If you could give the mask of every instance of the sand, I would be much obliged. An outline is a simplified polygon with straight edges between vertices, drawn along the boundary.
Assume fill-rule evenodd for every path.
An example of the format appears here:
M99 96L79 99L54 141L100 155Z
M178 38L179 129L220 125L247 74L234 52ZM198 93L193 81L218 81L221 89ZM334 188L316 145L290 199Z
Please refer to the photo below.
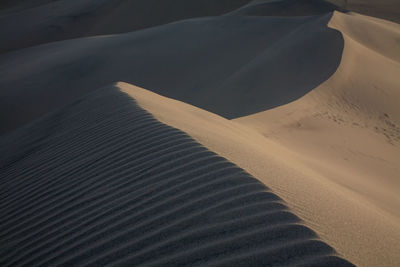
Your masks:
M234 118L262 111L288 103L304 95L330 77L338 67L344 43L340 32L326 27L332 14L325 14L311 17L292 17L282 18L270 17L226 16L188 20L140 31L124 34L76 39L23 49L0 56L0 133L6 132L80 97L88 92L117 81L123 81L137 85L162 95L183 101L228 118ZM308 51L301 54L297 51ZM20 97L22 91L25 97Z
M397 218L391 214L373 206L365 197L340 184L334 175L328 176L313 165L308 164L303 160L307 154L300 154L270 138L266 138L261 134L242 125L177 101L163 98L148 91L124 84L119 84L122 88L136 99L140 105L146 108L158 119L167 124L183 130L209 149L216 152L244 169L268 186L288 203L289 207L293 210L314 229L330 244L346 258L360 266L391 266L396 265L399 260L397 250L400 238L399 233L400 226ZM392 191L399 190L396 185Z
M2 37L0 44L0 53L23 48L56 41L80 37L110 34L133 31L184 19L195 17L213 16L222 14L235 9L249 2L249 0L166 0L162 1L156 0L132 0L128 1L114 0L59 0L55 1L43 0L14 1L0 4L0 22L0 30Z
M242 7L231 12L230 14L240 15L263 16L306 16L317 15L332 12L336 10L344 11L339 5L333 4L323 0L291 0L269 1L261 0L259 1L254 1Z
M301 224L300 220L285 207L283 201L257 180L241 169L205 148L181 131L161 123L137 105L135 101L116 87L110 87L99 90L92 94L2 138L0 145L7 153L6 157L3 153L0 161L1 179L1 260L2 266L19 265L68 265L103 266L108 264L138 266L234 266L287 265L292 264L307 266L354 266L336 255L333 249L318 239L313 231Z
M323 265L400 266L400 182L400 90L399 23L343 11L344 7L394 21L398 13L396 3L389 1L348 1L334 5L321 1L245 1L247 5L221 16L185 20L151 28L146 27L184 18L178 8L166 19L150 19L140 27L147 29L131 32L122 14L128 14L132 3L120 10L87 0L73 2L57 1L48 5L58 5L63 15L94 9L98 20L93 25L78 15L76 25L65 24L71 36L50 33L44 38L40 34L47 24L32 24L34 42L22 34L27 24L15 29L22 41L22 47L12 43L14 37L0 28L0 32L13 51L0 54L0 173L3 221L0 225L1 263L5 265L103 265L107 263L152 266L173 264L222 266L243 265ZM33 8L21 5L1 11L0 19L30 20L50 7L39 1L32 1ZM220 14L234 7L223 5ZM41 42L46 44L21 49ZM55 12L54 19L65 16ZM55 21L49 14L50 26Z
M400 34L400 27L396 24L355 14L347 15L336 12L329 25L344 33L345 47L340 66L336 72L330 79L301 99L283 107L235 120L257 130L269 139L278 143L298 154L301 161L330 181L337 184L345 190L349 190L348 195L361 197L356 211L350 213L342 206L344 212L341 216L352 214L355 220L345 226L341 223L336 225L332 222L331 227L320 227L322 236L332 236L331 244L338 244L335 248L344 253L355 254L347 257L363 266L393 266L398 264L399 258L397 253L400 243L399 229L400 215L399 179L400 153L400 111L398 103L400 96L400 83L397 77L400 73L400 56L397 39ZM315 221L315 215L304 215ZM352 246L356 246L358 251L350 252ZM348 230L334 234L339 228ZM338 199L336 206L342 201Z
M347 10L367 15L393 21L399 23L400 23L400 2L396 0L378 0L380 1L374 0L325 0L330 2Z

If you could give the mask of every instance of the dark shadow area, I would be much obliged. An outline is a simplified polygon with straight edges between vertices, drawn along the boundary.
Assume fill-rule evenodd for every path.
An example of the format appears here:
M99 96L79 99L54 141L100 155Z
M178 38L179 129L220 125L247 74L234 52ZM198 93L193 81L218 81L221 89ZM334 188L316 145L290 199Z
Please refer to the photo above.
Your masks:
M0 229L0 265L53 266L103 266L109 264L121 266L301 266L354 266L336 255L333 249L318 239L314 232L301 224L300 220L286 208L283 201L257 180L241 169L200 145L184 133L159 122L136 104L134 100L114 87L99 90L0 139L2 150L0 157L0 207L2 218Z
M29 8L31 8L42 5L57 1L60 1L58 0L0 0L0 14L4 13L21 11L22 10Z
M331 14L306 17L254 17L228 16L188 20L132 33L101 37L85 38L54 43L8 53L0 57L0 132L4 133L48 112L68 103L89 92L112 82L123 81L143 87L165 96L180 100L215 113L230 119L262 111L288 103L299 98L329 78L336 70L340 62L344 43L341 33L327 27Z
M55 1L45 0L15 1L1 0L0 5L0 32L1 36L0 53L51 42L81 37L128 32L151 27L189 18L220 15L236 9L249 2L249 0L131 0L59 0Z
M273 0L271 1L266 1L258 3L250 4L236 10L230 13L232 15L240 15L263 16L304 16L319 15L328 13L336 10L338 11L345 12L345 10L340 7L328 2L321 0Z

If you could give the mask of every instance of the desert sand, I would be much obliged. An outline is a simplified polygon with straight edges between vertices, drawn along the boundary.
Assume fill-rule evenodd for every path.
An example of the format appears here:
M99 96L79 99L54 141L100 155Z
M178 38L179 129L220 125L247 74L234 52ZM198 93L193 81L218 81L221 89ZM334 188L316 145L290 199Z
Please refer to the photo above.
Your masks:
M326 0L336 5L341 7L346 10L356 12L367 15L384 19L393 21L399 23L400 21L400 2L396 0L382 0L378 1L374 0Z
M187 20L145 30L124 34L76 39L37 46L0 55L0 97L0 115L2 122L0 132L5 132L14 128L103 86L119 81L129 82L168 97L180 100L213 112L228 118L234 118L251 114L285 104L302 96L331 76L339 65L344 43L341 34L337 31L327 27L331 13L308 17L294 17L224 16ZM292 79L287 79L286 73L291 75ZM308 53L299 54L299 49ZM19 97L22 91L26 97ZM14 114L11 119L8 113Z
M122 90L114 86L101 89L47 116L2 138L1 146L8 155L1 159L2 178L1 205L3 223L1 228L2 248L1 253L2 265L69 265L102 266L108 264L138 266L234 266L287 265L291 264L308 266L317 265L353 266L337 256L331 247L319 240L314 232L302 224L300 220L285 207L283 201L257 180L238 167L200 145L183 132L159 122L138 106L128 94L137 90L140 95L144 89L122 84ZM158 95L150 96L147 101L157 100ZM160 101L162 106L172 100Z
M0 44L0 53L55 41L81 37L119 33L142 29L171 22L194 17L215 16L236 9L250 0L166 0L162 1L156 0L136 0L132 1L110 0L31 0L27 1L17 0L7 1L1 1L0 6L7 7L0 10L0 31L5 37Z
M400 53L398 41L400 34L400 27L396 24L356 14L336 13L328 25L341 31L344 37L345 45L341 63L335 74L324 83L299 100L279 108L235 120L251 127L267 137L297 153L305 164L331 181L350 191L351 196L358 195L365 210L361 207L352 213L358 222L349 223L353 230L349 229L349 247L357 243L358 249L365 250L365 254L359 263L375 265L380 265L384 257L389 260L385 266L396 266L399 259L397 254L397 261L390 262L396 254L400 244L399 226L400 212L399 178L400 168L400 108L399 104L400 94L400 81L398 77L400 70ZM381 250L382 259L373 254L368 257L368 251ZM370 228L364 232L358 226L364 225L367 220ZM337 243L344 244L336 234ZM391 250L392 257L385 256Z
M77 16L74 26L68 25L68 35L40 34L45 31L42 23L34 24L35 42L18 33L22 46L15 45L13 35L5 39L8 46L0 56L0 179L1 187L0 262L4 265L123 265L154 266L176 265L205 266L287 266L396 266L400 264L400 105L400 25L396 23L397 5L389 0L380 2L370 0L361 5L356 1L280 1L244 1L226 5L223 1L194 13L178 10L156 13L157 19L141 18L127 26L124 15L110 23L106 19L113 11L125 14L142 1L133 1L122 9L108 8L114 1L104 1L100 22L93 20L89 31L86 19ZM60 12L70 12L75 6L64 1L47 4L33 0L30 6L16 5L0 11L0 20L18 19L21 14L33 14L29 21L51 5L59 5ZM225 15L179 21L151 28L147 27L189 17L204 16L212 13ZM86 8L96 8L92 1L86 1ZM74 2L79 11L83 2ZM63 16L55 12L55 21ZM15 31L25 30L26 23ZM356 11L376 17L349 12Z

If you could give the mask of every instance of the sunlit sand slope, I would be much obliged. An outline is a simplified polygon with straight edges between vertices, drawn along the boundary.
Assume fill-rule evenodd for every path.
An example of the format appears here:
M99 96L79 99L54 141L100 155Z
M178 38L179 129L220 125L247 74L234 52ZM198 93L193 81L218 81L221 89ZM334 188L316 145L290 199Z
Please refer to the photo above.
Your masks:
M176 265L187 266L283 266L353 266L336 255L332 248L318 239L314 232L301 224L300 220L287 209L281 199L243 170L205 148L181 131L161 123L136 104L135 100L115 87L99 90L0 139L2 150L0 161L1 204L0 257L2 266L21 265L74 265L97 266L101 265L160 266Z
M333 76L320 86L299 100L284 106L235 120L243 125L249 126L275 142L298 154L299 158L309 167L327 179L343 188L343 192L350 190L348 195L359 198L358 204L353 205L358 209L352 212L352 220L347 220L346 226L342 222L331 220L335 228L346 229L341 231L324 226L319 228L323 236L330 236L329 243L357 264L364 266L396 266L400 264L400 257L398 251L400 244L400 109L399 101L400 97L400 25L364 15L336 13L328 25L341 31L344 37L345 45L340 66ZM336 204L344 211L348 209L339 198ZM312 222L317 220L314 213L308 216Z

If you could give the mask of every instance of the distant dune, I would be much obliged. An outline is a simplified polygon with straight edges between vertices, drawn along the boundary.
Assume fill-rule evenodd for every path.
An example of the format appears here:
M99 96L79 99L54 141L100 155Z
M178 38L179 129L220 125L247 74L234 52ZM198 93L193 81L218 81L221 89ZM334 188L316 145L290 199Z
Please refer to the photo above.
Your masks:
M400 1L396 0L326 0L343 8L347 10L357 12L363 14L380 18L393 21L399 23L400 23Z
M0 53L8 51L50 42L80 37L127 32L150 27L184 19L195 17L219 15L235 9L249 2L249 0L165 0L161 1L157 0L58 0L54 1L42 0L32 0L28 1L6 1L3 7L9 7L0 10L0 31L3 35L0 44Z
M324 10L325 12L328 10L332 11L332 9L340 11L351 11L392 21L399 23L400 21L400 1L396 0L253 0L247 5L252 6L249 9L245 6L244 10L257 13L262 12L271 12L270 9L281 12L281 15L290 15L309 14L318 10ZM259 4L263 11L258 11L255 7ZM334 6L328 4L330 3L334 5Z
M340 62L343 45L343 38L339 32L327 27L331 14L318 16L290 18L226 16L188 20L146 30L125 34L77 39L54 43L21 50L0 56L0 132L5 132L72 101L86 93L113 82L122 81L133 83L163 95L177 99L208 110L228 118L240 117L288 103L302 96L329 78L335 71ZM15 114L11 119L9 113Z
M328 2L323 0L275 0L273 1L254 1L238 9L231 12L231 14L240 15L267 16L304 16L317 15L332 12L336 10L344 11L341 7Z
M2 214L0 256L2 265L74 265L97 266L106 264L139 266L238 266L283 265L294 264L298 266L353 266L336 255L332 248L318 240L314 232L301 224L300 220L287 209L282 201L258 181L242 170L203 147L184 133L159 122L136 104L134 100L113 87L98 91L2 138L0 144L3 149L0 162L1 178L1 210Z

